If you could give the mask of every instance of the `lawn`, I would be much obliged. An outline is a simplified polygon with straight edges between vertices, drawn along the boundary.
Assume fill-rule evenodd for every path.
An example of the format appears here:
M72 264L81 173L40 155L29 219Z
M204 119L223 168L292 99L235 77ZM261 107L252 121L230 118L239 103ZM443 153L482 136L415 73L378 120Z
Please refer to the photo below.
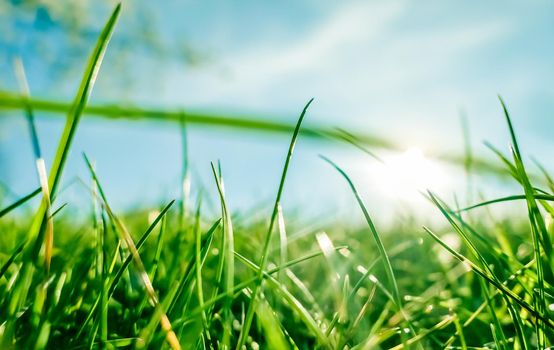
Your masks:
M64 204L56 200L75 133L85 110L120 11L118 5L104 28L91 55L72 104L50 169L45 167L35 129L34 108L66 108L47 101L41 105L24 94L17 104L27 113L40 187L15 202L1 202L0 224L0 349L109 349L113 348L192 349L523 349L548 348L554 341L554 320L551 314L554 295L554 256L551 244L554 191L554 182L537 162L531 169L519 145L506 105L500 100L511 141L508 155L490 145L497 163L483 165L500 176L508 177L519 186L520 192L507 197L479 201L468 207L444 201L439 193L422 193L442 217L442 223L427 227L403 216L388 227L381 229L348 174L340 166L340 159L321 158L344 180L344 191L350 191L365 225L356 227L344 222L325 223L307 222L300 213L289 221L283 213L281 200L289 169L294 167L294 149L298 138L327 132L303 130L303 118L310 113L311 100L304 106L294 127L227 120L230 126L289 133L290 147L283 150L282 172L274 175L280 179L271 212L238 215L227 208L224 180L219 164L212 164L213 177L204 181L216 187L221 211L217 218L205 213L201 200L192 204L186 197L170 199L154 208L115 213L95 169L96 165L85 154L81 155L90 175L84 183L92 209L87 220L79 221L65 214ZM358 136L336 130L323 136L340 138L367 153L374 154ZM497 217L488 209L518 202L519 215ZM107 109L96 113L118 113ZM29 201L38 204L29 210Z

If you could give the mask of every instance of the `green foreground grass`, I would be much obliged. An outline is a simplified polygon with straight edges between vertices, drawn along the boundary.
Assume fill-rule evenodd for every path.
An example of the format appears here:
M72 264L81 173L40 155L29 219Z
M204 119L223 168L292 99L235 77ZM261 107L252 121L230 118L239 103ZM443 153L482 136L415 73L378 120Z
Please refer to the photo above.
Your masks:
M528 175L508 113L501 100L512 142L511 154L507 156L491 147L508 175L521 186L521 194L479 203L469 207L450 206L433 193L424 194L444 217L445 225L437 231L409 220L400 220L385 232L380 232L351 179L334 161L324 158L345 180L344 190L350 190L367 225L356 230L339 223L325 227L286 221L280 204L289 166L293 166L293 151L311 101L306 105L294 129L282 171L273 208L264 221L233 215L225 200L224 179L219 165L213 165L213 184L218 189L221 217L211 220L203 212L201 203L190 204L186 196L149 211L115 213L90 160L84 156L91 177L86 185L93 209L87 222L79 224L64 215L63 204L56 201L65 163L120 10L118 6L100 35L71 108L52 166L47 172L36 135L32 105L27 95L22 101L29 122L41 188L13 203L5 203L0 210L0 341L1 349L183 348L200 349L362 349L440 348L545 349L554 342L554 320L551 314L554 292L552 228L554 181L545 173L539 189ZM519 202L523 211L519 217L495 218L487 208L501 202ZM21 215L21 207L34 197L41 201L33 216ZM363 145L344 134L348 141L363 149ZM24 74L20 69L23 91L26 95Z

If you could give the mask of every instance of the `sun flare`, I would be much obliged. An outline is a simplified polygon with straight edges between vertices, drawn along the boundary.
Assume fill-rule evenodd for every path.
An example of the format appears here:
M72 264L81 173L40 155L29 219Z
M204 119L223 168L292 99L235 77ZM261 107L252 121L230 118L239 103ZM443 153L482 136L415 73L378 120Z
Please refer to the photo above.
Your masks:
M439 189L444 187L447 183L447 177L444 170L440 164L436 161L426 157L421 149L416 147L411 147L402 152L393 154L383 157L383 163L377 172L377 182L386 195L393 197L407 198L411 200L417 198L421 198L420 192L429 189Z

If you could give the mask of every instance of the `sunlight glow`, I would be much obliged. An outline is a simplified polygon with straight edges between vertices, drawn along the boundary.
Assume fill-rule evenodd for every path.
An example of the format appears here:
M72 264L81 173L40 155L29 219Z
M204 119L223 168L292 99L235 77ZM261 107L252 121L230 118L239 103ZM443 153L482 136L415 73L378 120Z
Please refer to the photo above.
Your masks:
M446 174L444 170L439 163L426 157L420 149L416 147L412 147L401 153L393 154L383 157L384 164L380 166L376 174L376 181L379 185L379 187L387 196L411 200L417 198L422 198L420 192L429 189L439 189L445 187L448 181Z

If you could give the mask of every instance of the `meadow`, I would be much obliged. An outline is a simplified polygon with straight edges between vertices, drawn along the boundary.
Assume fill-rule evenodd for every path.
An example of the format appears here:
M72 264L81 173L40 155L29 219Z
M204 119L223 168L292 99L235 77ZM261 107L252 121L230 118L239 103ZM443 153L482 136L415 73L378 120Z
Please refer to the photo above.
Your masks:
M518 184L520 192L511 196L479 201L468 207L442 200L439 193L422 193L443 217L443 224L428 228L412 220L400 219L384 231L379 228L353 182L335 159L322 158L343 180L367 225L356 228L341 222L323 225L296 218L289 221L283 213L281 198L289 170L294 166L294 149L298 138L324 131L303 131L303 120L310 112L311 99L300 113L295 127L226 120L230 127L269 129L290 134L290 147L283 150L283 164L272 210L263 216L232 213L227 206L223 174L219 164L212 164L213 178L205 180L217 188L221 212L217 219L205 214L201 200L193 204L186 196L167 200L158 207L128 212L115 212L95 170L96 165L84 153L82 157L90 176L84 183L92 209L89 218L81 224L63 213L65 204L56 201L71 146L91 93L120 11L119 5L107 22L88 61L82 81L69 110L53 163L48 170L42 157L34 121L34 108L51 109L66 108L51 101L36 102L24 93L14 104L24 109L30 129L40 187L14 202L1 202L0 221L0 349L110 349L114 348L197 349L547 349L554 341L553 299L554 259L551 240L554 192L554 182L538 162L530 169L521 150L506 105L500 100L511 142L509 155L489 145L498 162L479 165ZM371 156L376 156L356 135L337 131L322 136L339 138ZM497 217L489 209L494 206L511 205L517 201L522 209L519 215ZM32 213L28 208L29 201L41 202ZM121 110L88 112L121 114Z

